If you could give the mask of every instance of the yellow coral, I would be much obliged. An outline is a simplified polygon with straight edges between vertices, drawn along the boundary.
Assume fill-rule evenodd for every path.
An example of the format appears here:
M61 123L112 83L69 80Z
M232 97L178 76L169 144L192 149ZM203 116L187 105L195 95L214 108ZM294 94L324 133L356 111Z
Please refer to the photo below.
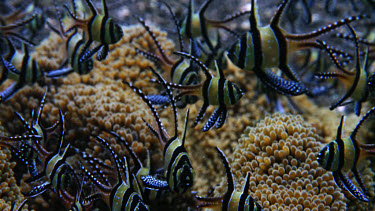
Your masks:
M0 210L10 210L12 203L18 204L24 200L24 196L22 195L21 191L16 182L14 175L13 169L17 163L10 161L11 157L11 153L9 149L1 147L0 150L0 206ZM4 128L0 123L0 135L8 135ZM27 206L22 209L27 211Z
M152 40L141 25L129 26L124 28L124 36L118 43L111 45L108 57L102 62L95 61L94 68L91 73L82 76L75 73L56 80L48 79L44 81L49 85L45 101L46 103L42 116L42 125L49 126L58 120L58 110L60 109L66 114L65 119L66 126L65 139L78 147L87 146L90 135L99 135L105 129L114 131L132 143L133 150L137 153L144 153L146 148L151 148L151 156L161 163L161 156L160 145L156 138L150 134L142 119L153 124L154 119L144 102L129 88L121 81L136 81L135 85L147 92L155 89L149 84L149 79L154 77L147 68L155 64L136 53L134 46L140 44L152 50L155 48ZM7 120L5 127L13 134L20 134L22 123L14 116L14 111L19 112L26 120L31 118L31 111L38 106L45 89L36 84L32 86L26 86L17 93L8 101L0 105L0 119ZM52 32L49 37L37 48L33 55L45 70L58 68L65 56L64 51L65 45L62 39ZM153 30L168 54L173 46L171 41L166 39L166 33L153 28ZM112 140L115 149L122 155L127 151L121 147ZM94 152L98 145L91 142L88 151Z
M316 155L322 147L322 138L316 134L316 130L303 120L301 116L287 115L277 113L259 122L255 127L248 127L245 131L233 153L229 158L236 181L236 189L240 190L244 185L246 173L250 171L250 195L263 206L264 210L301 210L305 209L312 210L344 210L346 207L346 199L334 182L331 173L327 172L320 166L316 160ZM216 190L221 193L225 192L221 187Z

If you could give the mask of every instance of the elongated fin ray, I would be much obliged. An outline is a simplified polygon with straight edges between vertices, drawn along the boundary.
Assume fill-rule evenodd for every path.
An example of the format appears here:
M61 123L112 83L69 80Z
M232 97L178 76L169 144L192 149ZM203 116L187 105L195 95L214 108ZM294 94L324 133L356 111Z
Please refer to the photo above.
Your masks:
M177 137L178 133L178 128L177 111L175 99L172 92L171 88L168 85L164 78L157 72L151 67L150 68L151 70L161 83L164 87L167 94L170 100L170 104L172 105L172 109L174 116L174 136L170 138L174 140Z
M143 167L142 163L139 159L135 153L131 148L131 147L128 142L119 135L113 131L106 131L116 138L117 141L119 141L124 144L133 160L135 165L136 165L135 169L137 169L134 171L137 171Z
M370 109L363 117L358 123L352 132L350 136L350 137L352 140L356 140L356 137L359 130L364 122L370 118L373 118L375 113L375 107L374 107Z
M356 38L357 38L357 36L354 29L348 24L347 25L348 27L355 38L356 52L356 68L355 77L352 85L348 91L346 93L340 100L335 103L331 105L329 109L332 110L339 106L340 105L353 94L359 82L361 74L361 67L359 59L359 44Z
M132 83L123 81L123 83L128 85L131 89L139 95L143 101L147 104L151 111L154 117L158 127L159 132L158 130L157 136L162 143L164 144L166 143L168 139L166 135L165 134L165 129L156 110L151 102L143 92L132 84ZM149 128L151 127L152 129L151 125Z
M351 23L351 22L363 19L369 17L366 15L360 15L356 16L352 16L344 19L342 19L332 24L330 24L321 28L310 33L294 35L293 34L289 34L285 36L287 40L288 39L298 41L311 39L317 37L335 29L347 23Z
M228 185L226 194L230 194L235 190L234 183L234 179L232 174L230 165L223 151L217 147L215 148L219 155L223 163L225 169Z
M150 35L156 46L159 52L160 53L163 60L165 62L169 65L172 65L174 63L166 54L156 36L152 31L150 28L141 17L134 15L133 15L143 26L146 30L149 35Z
M183 41L181 33L180 33L181 31L179 22L175 14L170 6L167 2L163 1L162 2L167 8L172 16L173 19L175 24L178 36L179 41L179 45L180 51L184 52Z
M346 190L356 198L362 201L367 202L370 200L359 190L357 188L348 177L348 176L339 171L334 171L333 173L333 177L336 183L341 189Z

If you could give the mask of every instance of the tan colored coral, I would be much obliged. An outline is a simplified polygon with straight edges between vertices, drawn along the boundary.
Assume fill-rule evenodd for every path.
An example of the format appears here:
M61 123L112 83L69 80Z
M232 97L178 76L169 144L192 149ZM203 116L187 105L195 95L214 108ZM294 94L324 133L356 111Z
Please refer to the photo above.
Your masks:
M321 141L323 139L316 134L316 130L303 120L301 116L287 115L277 113L271 116L268 116L254 127L248 127L239 141L238 147L235 148L233 154L228 156L236 182L236 189L239 191L243 188L247 172L250 172L250 195L261 204L264 210L301 210L305 209L312 210L345 210L346 206L346 199L334 182L331 173L327 172L320 166L316 160L316 156L322 146ZM226 185L221 188L217 188L217 192L224 193Z
M68 137L74 139L78 137L86 139L89 134L98 134L103 129L111 129L126 137L131 141L136 138L142 142L154 142L147 131L142 117L149 121L153 121L148 117L144 117L143 111L148 110L144 103L126 86L122 84L122 80L133 82L145 92L153 90L148 80L153 77L151 72L146 68L153 65L153 63L136 53L134 46L140 46L154 52L155 47L151 38L139 24L135 26L124 27L124 36L118 43L111 45L108 57L102 62L95 61L94 69L87 75L79 75L75 73L56 80L45 80L48 85L48 90L46 100L45 113L49 113L43 121L48 123L57 121L59 108L66 113L65 119ZM37 84L31 88L27 85L7 102L1 106L0 116L4 119L14 119L13 111L21 112L25 119L29 119L32 108L36 107L44 91ZM65 46L64 40L52 32L49 37L39 45L33 55L44 69L56 69L65 58L64 50ZM173 46L172 42L167 40L165 32L153 29L156 35L168 54ZM7 125L13 133L22 126L19 121L8 121Z
M80 75L73 73L63 78L54 80L50 79L44 80L48 88L42 119L42 125L47 127L57 121L60 108L65 115L65 141L73 143L77 147L84 147L88 144L90 135L100 135L103 129L112 130L131 142L135 153L145 154L145 148L152 148L150 152L156 162L162 163L160 145L157 139L151 135L142 119L142 118L153 125L154 119L145 103L128 87L121 82L124 81L134 82L136 86L140 88L145 92L156 91L148 80L154 77L147 67L155 64L135 52L135 45L154 51L155 47L151 38L139 24L134 26L124 27L124 36L117 44L111 45L108 57L102 62L95 61L93 70L87 75ZM38 106L44 93L44 88L37 84L25 86L8 101L0 105L0 119L6 122L5 127L13 134L19 134L23 127L21 121L15 118L14 111L18 112L27 120L31 120L31 111ZM52 32L49 37L39 46L33 55L45 70L58 68L66 56L64 52L65 44L61 38ZM153 30L169 55L174 43L167 39L165 32L154 29ZM126 150L111 139L114 147L119 154L124 154ZM90 142L88 151L103 150Z
M17 205L25 199L21 191L16 182L14 175L13 169L16 165L16 162L11 162L10 160L12 156L10 150L5 147L0 147L0 204L0 210L8 210L10 211L12 203L16 203ZM8 135L4 128L0 121L0 135ZM22 209L23 210L27 210L27 205Z

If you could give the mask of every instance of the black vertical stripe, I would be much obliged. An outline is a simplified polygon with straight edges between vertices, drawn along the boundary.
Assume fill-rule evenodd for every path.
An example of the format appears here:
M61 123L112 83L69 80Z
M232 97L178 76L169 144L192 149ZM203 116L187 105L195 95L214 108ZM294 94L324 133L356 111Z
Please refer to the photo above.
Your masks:
M246 59L245 59L247 55L246 54L248 44L247 41L248 41L247 36L251 36L251 34L245 33L241 38L239 43L237 43L241 46L239 46L240 50L238 57L238 64L236 65L242 69L244 68L245 62Z
M228 94L230 98L230 103L232 106L235 102L235 99L233 87L233 83L229 81L228 82L228 86L227 84L228 88Z
M110 208L112 209L114 202L115 198L115 194L120 185L124 182L123 181L119 181L113 188L110 194ZM118 179L120 179L119 177ZM124 194L126 194L125 192Z
M181 58L172 66L170 76L172 80L173 78L173 77L179 66L183 61L185 59Z
M105 35L107 31L106 32L106 28L108 17L106 16L105 15L101 21L100 34L100 42L102 43L106 43L105 40Z
M254 207L256 206L254 206L256 202L255 201L252 197L250 197L249 204L249 209L250 211L254 211Z
M271 28L275 35L278 43L279 59L279 67L282 67L286 65L287 61L287 47L286 40L284 36L278 27L275 27L275 28L271 26Z
M6 38L8 46L8 53L5 57L5 58L7 61L11 61L17 52L16 51L16 50L13 45L8 38Z
M179 79L178 84L188 85L190 83L185 84L183 83L190 74L191 71L190 68L186 68L188 69L179 70L182 71L183 71L181 75L180 80Z
M57 171L61 168L62 168L65 162L65 160L63 159L59 159L57 162L53 164L53 169L52 171L49 179L52 184L53 179L55 176ZM48 161L46 167L48 166L51 161L50 159L49 163ZM52 158L56 156L56 155L52 157Z
M140 195L136 194L133 196L133 198L130 205L130 210L136 210L137 207L142 201L139 196ZM124 208L123 210L125 210Z
M334 141L338 144L339 158L338 171L339 169L340 171L343 166L345 162L345 148L343 140L340 138L341 139L337 139Z
M123 193L122 201L121 210L128 210L126 209L127 207L127 202L129 207L129 205L131 206L133 202L134 198L135 197L133 197L131 202L129 202L131 194L135 192L130 188L127 188L125 191L125 193ZM132 210L136 210L134 209L129 209ZM111 208L113 208L112 206Z
M227 211L228 209L228 207L232 198L233 192L226 192L226 193L223 198L222 205L222 209L223 211Z
M261 66L262 68L263 59L261 42L261 38L260 33L256 25L257 25L256 23L255 16L251 15L250 17L250 21L251 25L252 26L250 31L252 39L253 50L254 54L254 68L252 68L256 71L262 71Z
M81 49L79 48L83 45L83 41L82 39L78 41L74 47L73 52L72 50L73 54L71 56L71 66L76 72L78 71L79 74L82 74L81 66L79 60L79 58L76 59L76 55L77 56L85 52L79 52L79 53L77 52ZM78 69L77 71L76 66L75 66L76 64ZM77 62L75 65L75 60Z
M333 142L331 142L328 146L328 157L326 166L326 170L330 170L332 166L332 162L333 162L335 151ZM326 151L325 153L327 153Z
M179 146L175 149L174 149L172 154L171 159L168 164L167 173L166 178L167 176L167 180L170 176L171 172L177 171L175 169L171 169L172 167L172 166L176 161L177 156L181 153L186 152L186 150L183 146Z
M110 26L109 27L109 31L106 33L109 33L111 39L110 42L113 43L116 41L115 33L115 29L113 21L110 17L107 22L109 22Z
M240 199L238 205L238 209L236 210L240 211L243 211L244 209L246 200L248 195L243 193L242 193L240 197Z
M168 141L164 147L163 153L163 157L165 157L165 154L170 144L174 142L174 141L178 139L176 138L172 138L169 140Z
M98 18L98 15L95 15L91 18L90 19L87 25L88 31L89 40L91 40L93 36L92 27L93 29L93 24L96 18Z
M189 3L188 14L185 25L185 30L186 34L189 38L193 38L191 29L193 12L192 3L193 0L190 0Z

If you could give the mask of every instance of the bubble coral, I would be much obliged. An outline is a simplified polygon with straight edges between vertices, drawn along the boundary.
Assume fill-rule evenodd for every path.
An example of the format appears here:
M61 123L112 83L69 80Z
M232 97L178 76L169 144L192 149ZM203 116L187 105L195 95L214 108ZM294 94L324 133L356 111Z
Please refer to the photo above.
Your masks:
M297 115L287 115L276 113L257 123L255 127L247 127L232 155L228 158L231 164L233 173L236 181L236 189L240 190L244 185L246 173L250 171L250 195L261 204L264 210L346 210L346 197L336 185L331 174L320 167L315 157L323 145L321 142L322 138L316 134L316 130L303 120L301 116ZM221 194L226 191L221 187L215 190Z

